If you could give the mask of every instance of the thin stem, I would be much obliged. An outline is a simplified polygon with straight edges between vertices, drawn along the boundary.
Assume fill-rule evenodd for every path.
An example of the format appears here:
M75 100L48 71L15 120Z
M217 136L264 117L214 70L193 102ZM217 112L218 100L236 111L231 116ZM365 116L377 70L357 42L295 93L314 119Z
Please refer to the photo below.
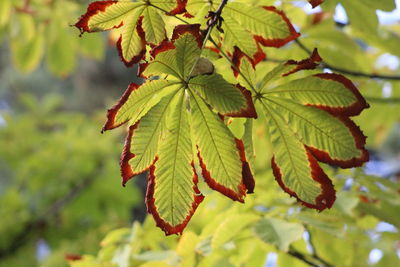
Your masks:
M206 32L201 49L202 51L204 48L208 40L211 39L211 33L213 29L218 22L221 18L221 14L223 9L227 3L229 1L227 0L223 0L218 8L216 12L210 13L210 19L207 24L207 27L205 31ZM188 79L190 79L192 73L195 68L196 65L200 59L200 56L193 65L190 72L189 71Z
M400 76L384 75L380 74L366 73L357 71L349 70L334 66L324 61L323 61L321 65L322 68L328 68L334 71L344 74L360 77L362 77L374 79L395 80L399 80L400 82ZM309 55L311 54L311 50L306 47L300 40L296 39L295 41L298 46Z
M311 232L308 227L304 225L305 228L308 233L309 237L309 243L312 249L312 257L318 260L319 261L327 267L332 267L332 265L320 257L317 252L316 247L314 244Z
M291 247L287 253L292 256L304 262L310 266L315 267L320 267L319 265L314 263L314 262L309 259L307 259L305 255L297 251L292 248Z
M214 45L216 49L218 49L221 54L229 61L231 65L243 78L249 85L251 89L254 93L258 94L257 90L254 87L246 76L242 74L242 72L236 66L232 61L228 55L223 51L213 39L210 35L213 28L218 21L218 19L214 19L211 24L210 22L206 30L206 37L204 38L203 47L201 48L204 48L207 41L208 40ZM221 3L217 10L214 14L219 16L220 18L223 9L227 3L229 1L225 0L221 2ZM189 22L175 15L173 15L175 18L185 23L185 24L189 24ZM159 7L158 7L151 4L150 5L158 9L168 15L168 11L165 10ZM195 65L194 64L193 68L190 73L193 71Z

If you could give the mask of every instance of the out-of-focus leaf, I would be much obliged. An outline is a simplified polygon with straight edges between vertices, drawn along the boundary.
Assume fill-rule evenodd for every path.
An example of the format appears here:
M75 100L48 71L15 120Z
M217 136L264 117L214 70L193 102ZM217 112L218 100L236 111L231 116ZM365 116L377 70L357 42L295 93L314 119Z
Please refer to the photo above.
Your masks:
M277 246L280 250L287 251L291 243L302 238L303 233L304 229L302 225L297 223L291 223L280 219L272 218L264 218L258 221L254 227L254 231L257 237L263 241Z

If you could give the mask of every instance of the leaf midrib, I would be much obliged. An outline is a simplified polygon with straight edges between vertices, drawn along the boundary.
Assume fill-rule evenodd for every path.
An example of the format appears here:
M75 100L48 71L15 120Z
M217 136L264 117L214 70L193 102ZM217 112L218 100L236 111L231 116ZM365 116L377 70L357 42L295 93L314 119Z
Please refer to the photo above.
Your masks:
M231 178L229 174L226 169L225 164L224 166L222 158L215 141L211 132L210 127L209 127L205 116L202 111L198 102L194 94L196 93L192 92L190 91L192 90L187 90L192 94L194 101L195 99L196 105L197 105L200 112L205 123L207 129L209 133L214 146L216 148L217 154L219 159L222 164L224 170L227 176L228 176ZM227 184L229 183L224 183ZM225 181L227 181L226 179ZM230 182L229 184L231 184Z
M145 5L143 4L139 4L125 12L119 15L105 21L100 22L93 24L92 23L90 27L91 27L102 24L107 23L118 18L119 17L121 17L129 13L134 11L135 9L140 7ZM132 3L134 3L133 1Z
M171 97L163 110L162 116L160 116L160 117L156 124L156 129L153 131L149 140L152 140L153 138L155 133L160 125L161 122L164 118L166 114L166 110L170 104L173 98L174 97ZM139 160L134 169L135 170L139 165L142 161L143 160L143 156L147 150L151 141L148 141L146 145L146 149L142 154L142 155Z
M181 130L182 112L183 114L182 110L180 110L179 115L178 126L177 140L175 148L174 158L174 162L172 174L172 187L170 196L171 198L171 221L173 225L175 221L174 218L174 182L176 166L177 154L178 149L179 145ZM182 99L179 101L183 101L183 97ZM183 105L183 103L180 104ZM179 108L182 109L182 107Z
M274 103L279 106L291 113L292 113L298 117L305 121L310 125L311 125L321 133L338 144L351 154L353 154L353 151L347 147L348 146L341 143L341 142L337 140L333 137L326 133L325 132L310 121L294 111L293 111L278 103L270 98L264 98L267 100ZM294 104L298 104L296 103L292 101ZM301 142L300 138L299 141Z
M271 24L265 24L265 21L262 20L257 18L258 17L252 17L241 11L231 7L230 5L226 5L225 9L230 9L236 12L241 14L242 15L252 19L263 25L265 25L276 30L280 32L287 33L280 27L275 27L275 25ZM276 14L276 15L280 16L277 14ZM241 22L240 25L242 25Z
M157 90L154 91L158 92L156 91L161 91L168 87L179 84L181 83L176 82L175 83L171 83L165 86L160 88ZM152 91L150 92L152 93L147 94L142 98L138 101L136 103L143 100L150 95L152 95L156 92ZM121 117L131 108L126 108L125 110L119 113L119 117ZM144 107L149 103L147 102L140 105L141 112L143 111L143 107ZM136 90L140 90L140 86L139 88Z
M274 122L276 126L279 131L286 149L287 153L289 156L291 164L291 165L295 167L293 168L296 174L296 175L298 182L302 184L302 180L300 175L299 175L291 153L288 144L281 128L280 128L278 123L273 114L266 104L264 102L260 101L261 103L271 116L270 116ZM304 189L303 192L306 192ZM293 132L292 130L289 131ZM295 132L294 135L296 135ZM283 173L282 176L284 175ZM304 187L303 185L302 188ZM283 121L285 121L284 119ZM278 115L279 117L279 114ZM310 174L311 176L311 173Z

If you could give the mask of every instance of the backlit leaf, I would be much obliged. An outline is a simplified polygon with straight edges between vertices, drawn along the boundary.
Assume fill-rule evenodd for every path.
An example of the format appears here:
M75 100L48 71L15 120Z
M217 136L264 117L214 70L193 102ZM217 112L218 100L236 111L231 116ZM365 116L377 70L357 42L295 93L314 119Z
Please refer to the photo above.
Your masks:
M90 4L86 12L75 25L82 33L87 32L105 31L117 28L122 28L120 37L117 43L117 47L122 60L128 67L138 62L144 57L146 50L146 43L151 44L157 44L166 38L165 23L161 15L166 15L166 12L170 15L181 13L185 11L185 1L181 0L148 1L142 0L137 2L127 1L97 1ZM165 12L160 11L160 8L166 11Z
M166 120L166 131L161 144L158 149L156 161L150 169L149 184L146 199L148 210L154 217L158 225L164 230L166 234L181 233L190 219L197 207L204 198L201 194L197 187L198 177L195 170L190 133L190 128L184 95L184 91L180 90L175 96L173 102L167 111Z
M304 230L303 225L296 223L291 223L280 219L272 218L264 218L257 222L254 227L254 231L257 237L263 241L277 246L280 250L287 251L291 243L302 238Z
M242 181L242 166L239 153L236 148L235 139L233 135L224 123L199 96L192 94L191 102L192 114L191 120L193 124L193 130L195 137L198 151L198 155L202 169L203 176L210 187L226 195L234 200L244 202L245 187Z
M214 73L214 67L210 61L201 57L203 41L200 32L199 25L180 25L175 28L171 40L164 40L150 52L154 60L140 66L141 76L153 77L141 85L131 84L116 105L108 111L107 121L102 131L115 128L125 123L129 124L129 130L120 162L123 185L134 176L149 170L149 177L146 201L148 210L153 216L158 225L167 235L181 233L204 197L197 187L198 176L196 172L194 147L196 146L203 176L210 187L235 200L243 202L246 191L250 193L254 191L254 179L247 158L245 146L242 140L236 139L220 116L223 115L255 118L257 116L250 92L241 86L228 83L221 75ZM248 132L245 141L247 145L251 140ZM155 81L154 77L164 77Z
M258 108L265 112L271 142L273 149L272 167L276 180L283 189L306 206L320 210L331 207L335 200L335 191L331 181L319 165L318 161L345 168L360 166L368 160L368 153L365 149L365 136L349 117L357 115L369 106L351 81L340 75L323 73L288 82L271 88L272 81L302 70L315 68L321 59L315 49L310 58L298 62L290 61L281 64L265 75L258 84L254 83L255 90L259 92L259 103ZM244 74L252 70L251 61L248 57L238 54L236 65Z

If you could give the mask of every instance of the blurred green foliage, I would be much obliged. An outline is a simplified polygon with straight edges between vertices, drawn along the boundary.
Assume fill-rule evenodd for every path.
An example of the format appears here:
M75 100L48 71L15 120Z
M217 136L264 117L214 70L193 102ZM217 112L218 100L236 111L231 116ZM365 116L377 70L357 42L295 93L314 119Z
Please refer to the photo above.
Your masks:
M68 75L74 70L77 65L77 56L80 55L95 59L100 59L104 58L105 43L101 35L97 35L83 36L79 39L79 31L73 27L68 27L78 18L80 13L88 1L58 0L1 0L0 5L0 41L4 40L8 43L11 54L11 58L13 63L17 69L25 73L31 72L39 67L42 61L45 62L48 70L57 76L64 77Z
M0 127L0 164L1 168L0 207L0 236L0 266L35 266L39 239L45 241L53 255L47 260L52 263L43 266L65 266L64 254L69 253L94 252L100 237L109 229L127 224L131 217L131 210L134 204L141 199L141 193L131 186L122 189L119 180L117 163L118 153L115 136L101 136L99 130L102 118L62 110L62 99L55 95L47 97L40 101L29 95L24 95L20 98L26 110L21 114L5 114L5 124Z

